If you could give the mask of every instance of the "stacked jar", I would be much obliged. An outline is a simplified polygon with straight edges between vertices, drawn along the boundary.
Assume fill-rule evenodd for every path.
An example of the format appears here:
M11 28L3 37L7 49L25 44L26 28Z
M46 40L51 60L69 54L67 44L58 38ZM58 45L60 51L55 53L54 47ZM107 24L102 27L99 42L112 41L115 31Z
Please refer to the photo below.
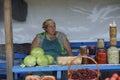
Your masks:
M110 33L110 46L116 46L117 42L117 30L116 25L113 21L113 24L110 24L109 35Z
M98 47L97 52L97 60L98 64L106 64L107 62L107 55L104 45L105 47L104 43L104 39L103 38L99 38L98 40L97 38L97 49Z
M97 48L100 49L104 49L105 47L104 43L104 39L102 38L98 38L97 41Z
M80 46L80 55L83 56L88 56L88 51L87 46ZM82 64L88 64L88 59L86 58L82 58Z
M119 64L119 51L117 47L116 48L117 42L117 28L115 23L113 22L114 23L110 24L110 28L109 32L110 36L110 48L108 48L108 53L107 51L108 57L108 63L111 64Z

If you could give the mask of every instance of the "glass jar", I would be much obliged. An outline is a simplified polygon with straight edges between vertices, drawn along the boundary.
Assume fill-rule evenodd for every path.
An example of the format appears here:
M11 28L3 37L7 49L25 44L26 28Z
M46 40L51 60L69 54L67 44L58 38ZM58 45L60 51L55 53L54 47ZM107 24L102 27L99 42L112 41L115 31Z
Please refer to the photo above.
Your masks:
M117 44L117 38L115 37L110 37L110 46L116 46Z
M116 26L110 26L110 32L109 30L110 34L110 37L116 37L117 33L117 29Z
M98 39L97 40L97 47L100 48L104 48L104 39L100 38Z
M108 55L108 64L119 64L119 51L117 47L111 46L112 47L108 48L107 55L108 53L107 57Z
M88 47L89 53L89 57L93 58L95 61L96 55L96 46L92 45ZM94 64L94 62L90 60L89 59L89 64Z
M106 64L107 62L107 55L105 49L99 49L98 48L97 59L98 64Z
M87 46L80 46L80 55L83 56L88 56L88 51ZM88 59L86 58L82 58L82 64L88 64Z

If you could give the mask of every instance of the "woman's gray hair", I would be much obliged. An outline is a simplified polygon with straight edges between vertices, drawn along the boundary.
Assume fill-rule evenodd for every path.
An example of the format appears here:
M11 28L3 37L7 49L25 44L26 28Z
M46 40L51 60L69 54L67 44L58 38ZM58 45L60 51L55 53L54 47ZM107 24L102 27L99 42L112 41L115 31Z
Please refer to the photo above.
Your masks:
M54 20L52 19L48 19L44 21L42 25L42 28L45 30L48 26L50 23L48 22L52 22L56 25Z

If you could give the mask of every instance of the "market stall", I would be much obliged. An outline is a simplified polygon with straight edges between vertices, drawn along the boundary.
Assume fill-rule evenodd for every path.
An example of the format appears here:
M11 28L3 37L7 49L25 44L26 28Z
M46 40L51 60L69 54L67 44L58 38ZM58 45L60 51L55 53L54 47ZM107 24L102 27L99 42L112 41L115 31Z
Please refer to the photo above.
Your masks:
M34 72L39 71L57 71L57 79L61 79L61 72L64 70L68 70L68 66L66 65L61 65L63 66L59 65L55 64L56 65L40 66L24 67L24 68L19 65L14 65L13 67L13 60L14 62L13 53L14 53L13 50L13 45L12 26L11 5L11 0L4 0L4 18L5 38L6 51L6 55L7 63L6 61L7 67L7 80L11 80L18 79L18 73L25 73L30 71ZM108 59L110 60L109 64L101 64L99 66L101 71L102 70L119 70L120 68L119 62L118 59L118 50L116 54L116 55L113 56L117 58L113 60L117 61L115 62L114 63L112 59ZM71 47L72 47L74 54L75 53L75 56L77 56L79 52L80 46L90 46L92 45L97 46L97 42L76 42L78 41L71 43ZM110 37L111 35L110 40L110 42L114 48L112 48L117 50L116 47L119 48L120 46L120 41L116 42L116 34L111 34ZM96 71L96 66L93 64L89 64L87 65L72 65L72 69L77 68L88 68L95 69ZM22 25L17 25L18 27L15 29L17 30L17 28L19 28L18 31L21 33L21 29L22 30L24 31L26 26L25 25L23 29L22 29L18 26L21 26ZM78 29L78 27L74 28L74 25L69 27L73 29L73 30L67 30L73 32L75 34L76 34L74 30L75 29ZM110 46L109 42L105 42L105 46L104 47L108 49L111 45ZM80 9L74 8L76 9L72 8L70 8L74 11L72 12L77 11ZM26 39L27 42L27 39L22 37L21 36L20 34L20 39L22 39L24 40L21 40L22 42L23 41ZM17 38L15 35L15 42L17 39L19 43L20 40L19 41L18 35ZM96 35L95 34L94 39L89 36L91 38L88 38L94 40L96 39ZM69 36L70 36L72 40L73 38L70 32ZM99 32L96 29L96 33L98 32L98 34L103 32ZM101 41L100 44L99 48L101 48ZM100 58L98 63L101 63ZM83 38L87 41L89 39ZM61 19L61 24L62 22L63 21L65 21ZM81 28L77 31L80 32ZM26 34L24 37L28 37ZM78 37L78 35L76 39L80 39ZM58 19L55 19L59 21L59 17ZM80 17L79 19L76 20L79 21ZM69 26L69 22L68 20L68 24ZM85 31L83 30L83 32L87 32ZM80 36L81 38L84 36ZM23 36L25 33L22 34ZM116 8L115 8L115 9L119 10ZM95 33L94 31L93 35ZM30 40L29 37L28 40ZM76 52L74 52L74 51L78 51ZM15 75L12 74L15 73ZM108 23L103 23L106 24ZM38 30L40 29L35 29ZM106 35L106 30L105 33ZM102 47L103 49L103 44ZM27 21L26 23L28 23ZM95 22L97 23L99 22ZM99 24L95 24L97 25ZM27 26L29 26L28 24ZM104 26L106 26L105 24ZM92 32L91 30L90 32ZM98 36L100 36L99 34ZM75 35L74 37L76 37ZM109 37L108 35L107 37ZM31 38L33 38L32 36ZM109 51L111 52L111 50ZM111 55L111 53L109 54ZM106 61L104 62L106 63ZM108 9L109 11L109 8ZM81 21L82 23L82 20ZM86 23L85 24L86 26ZM62 28L61 29L62 31ZM29 31L28 32L29 34ZM104 37L104 34L103 35ZM14 76L16 77L13 77Z

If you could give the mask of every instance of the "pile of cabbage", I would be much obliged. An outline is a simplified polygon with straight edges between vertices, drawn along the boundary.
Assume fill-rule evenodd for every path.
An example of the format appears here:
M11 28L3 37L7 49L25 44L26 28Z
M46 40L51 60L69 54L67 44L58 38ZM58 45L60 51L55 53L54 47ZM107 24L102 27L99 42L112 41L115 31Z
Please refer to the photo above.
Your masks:
M23 62L20 66L24 67L25 66L36 66L36 65L40 66L44 66L54 64L54 57L50 55L45 55L44 50L43 49L39 47L36 47L31 50L31 54L26 56L23 61Z

